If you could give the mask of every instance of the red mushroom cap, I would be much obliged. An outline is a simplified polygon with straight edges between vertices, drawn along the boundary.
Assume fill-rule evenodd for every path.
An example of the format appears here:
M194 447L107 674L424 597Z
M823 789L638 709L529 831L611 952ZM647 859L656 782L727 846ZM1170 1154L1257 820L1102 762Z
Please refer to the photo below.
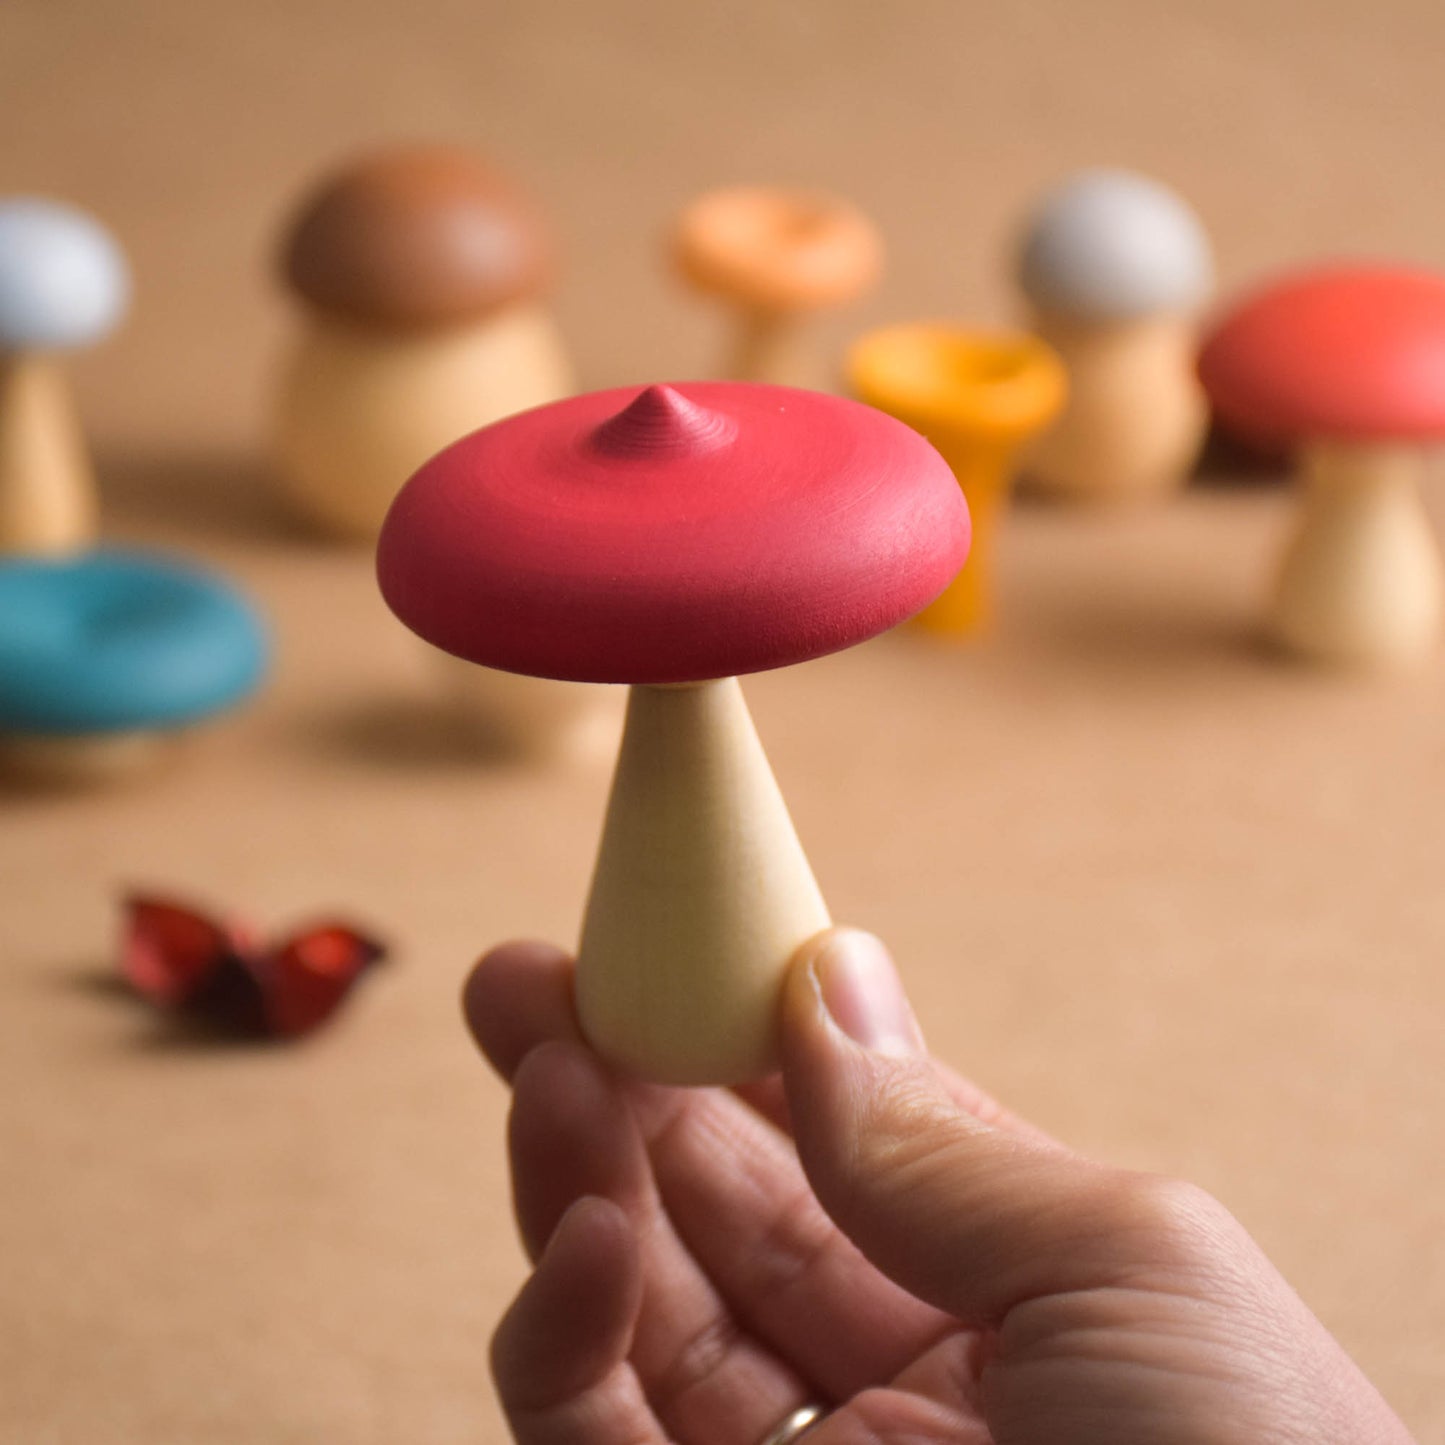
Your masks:
M971 528L960 489L943 459L909 428L860 403L795 389L748 383L692 383L593 392L511 417L462 439L430 461L405 485L388 514L379 541L378 572L384 599L408 627L449 653L502 670L576 681L655 683L699 681L785 666L841 649L883 631L924 606L946 586L966 558Z
M1223 424L1247 438L1280 441L1312 437L1359 441L1445 437L1445 276L1430 271L1355 264L1314 270L1287 278L1253 294L1224 318L1208 339L1199 358L1199 376Z

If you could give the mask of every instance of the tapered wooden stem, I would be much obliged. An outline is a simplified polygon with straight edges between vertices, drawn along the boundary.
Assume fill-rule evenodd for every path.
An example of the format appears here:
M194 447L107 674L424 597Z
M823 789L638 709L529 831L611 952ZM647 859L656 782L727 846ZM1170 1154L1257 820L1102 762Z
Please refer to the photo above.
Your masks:
M555 324L540 306L517 306L473 324L435 331L391 333L313 317L283 369L278 388L275 445L278 479L292 507L318 530L342 540L373 541L400 486L430 457L463 436L506 415L559 398L571 389L570 371Z
M830 924L829 915L757 736L736 678L673 688L638 686L631 689L626 726L584 923L577 970L577 1001L583 1030L600 1053L633 1074L667 1083L729 1085L765 1075L776 1068L776 1015L783 972L796 947Z
M1028 477L1053 496L1080 502L1115 503L1143 502L1172 495L1183 487L1203 445L1209 408L1194 368L1199 345L1197 321L1190 315L1165 314L1114 322L1086 321L1043 312L1034 319L1034 330L1057 351L1068 369L1069 396L1061 417L1030 449L1025 467Z
M795 316L784 313L744 310L739 312L732 351L727 361L725 374L729 379L804 387L817 386L816 365L810 363L799 320Z
M1007 509L1012 490L1013 472L1018 443L1014 440L950 430L924 432L951 467L968 501L973 537L967 562L941 595L915 617L915 625L949 636L965 636L988 631L995 614L995 552L1000 519Z
M1386 665L1411 661L1438 644L1445 595L1440 554L1420 495L1421 452L1414 447L1333 442L1312 444L1303 455L1304 499L1298 528L1283 558L1271 614L1272 631L1279 643L1304 656L1336 663Z
M94 477L63 369L49 356L0 356L0 553L53 554L75 551L92 543L97 531L97 507Z

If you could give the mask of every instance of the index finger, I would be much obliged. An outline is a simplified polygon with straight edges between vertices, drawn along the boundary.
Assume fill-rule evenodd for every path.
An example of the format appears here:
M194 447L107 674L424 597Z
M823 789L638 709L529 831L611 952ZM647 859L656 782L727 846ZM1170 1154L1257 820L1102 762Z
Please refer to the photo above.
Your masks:
M575 964L570 954L553 944L536 941L511 941L491 949L476 963L463 988L463 1013L469 1029L481 1052L504 1079L510 1081L525 1055L544 1041L585 1042L575 1011L573 984ZM944 1091L957 1106L995 1128L1042 1144L1063 1147L1043 1130L1003 1107L979 1086L936 1059L933 1066ZM784 1134L791 1134L786 1097L779 1075L737 1088L736 1094Z

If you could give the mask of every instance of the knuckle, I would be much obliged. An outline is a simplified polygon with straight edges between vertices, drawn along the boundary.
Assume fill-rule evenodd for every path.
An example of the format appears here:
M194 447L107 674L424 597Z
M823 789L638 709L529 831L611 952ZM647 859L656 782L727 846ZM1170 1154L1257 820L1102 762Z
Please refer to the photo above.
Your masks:
M1165 1176L1143 1175L1135 1185L1133 1210L1141 1222L1164 1237L1186 1241L1202 1238L1211 1232L1222 1208L1206 1190L1190 1182Z
M873 1386L856 1394L835 1419L846 1427L836 1433L845 1445L898 1445L902 1441L914 1445L951 1445L959 1439L959 1423L956 1411L948 1405L916 1392L902 1392L894 1388Z
M757 1273L760 1294L770 1298L796 1288L822 1266L836 1237L835 1226L821 1208L811 1190L804 1185L791 1193L778 1206L755 1252L754 1267Z
M976 1121L964 1118L952 1104L941 1099L931 1076L891 1078L885 1087L857 1098L851 1111L854 1122L834 1167L820 1183L826 1187L828 1212L849 1232L854 1227L908 1201L910 1215L934 1205L953 1207L960 1178L969 1177L969 1159L977 1153L969 1144L980 1128ZM1010 1152L1008 1141L996 1141L992 1149Z
M650 1392L660 1412L674 1412L687 1397L713 1381L724 1370L740 1341L739 1327L728 1315L720 1313L711 1316L684 1339L654 1383Z
M858 1173L874 1177L915 1178L933 1171L940 1159L952 1153L956 1140L957 1119L940 1105L936 1092L922 1080L905 1080L889 1090L886 1097L867 1101L856 1161Z
M1138 1242L1142 1252L1164 1264L1198 1265L1223 1257L1240 1229L1226 1209L1207 1190L1190 1182L1159 1175L1136 1174L1123 1176L1117 1217L1119 1226Z
M515 1306L505 1313L492 1333L489 1348L489 1367L499 1397L507 1408L526 1409L532 1406L531 1391L527 1388L528 1374L517 1337L518 1328Z

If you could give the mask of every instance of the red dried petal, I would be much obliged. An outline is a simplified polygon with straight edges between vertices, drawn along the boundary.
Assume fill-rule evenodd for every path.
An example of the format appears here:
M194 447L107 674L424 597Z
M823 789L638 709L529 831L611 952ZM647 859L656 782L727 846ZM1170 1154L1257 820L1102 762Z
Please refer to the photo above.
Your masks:
M125 900L126 913L120 963L123 976L136 989L156 1003L169 1007L182 1007L197 996L221 964L241 947L241 940L229 926L179 904L152 896L136 895Z
M255 961L254 970L262 989L271 1032L283 1037L295 1037L314 1031L336 1011L361 974L371 965L383 958L386 950L380 942L344 924L331 923L300 931Z

